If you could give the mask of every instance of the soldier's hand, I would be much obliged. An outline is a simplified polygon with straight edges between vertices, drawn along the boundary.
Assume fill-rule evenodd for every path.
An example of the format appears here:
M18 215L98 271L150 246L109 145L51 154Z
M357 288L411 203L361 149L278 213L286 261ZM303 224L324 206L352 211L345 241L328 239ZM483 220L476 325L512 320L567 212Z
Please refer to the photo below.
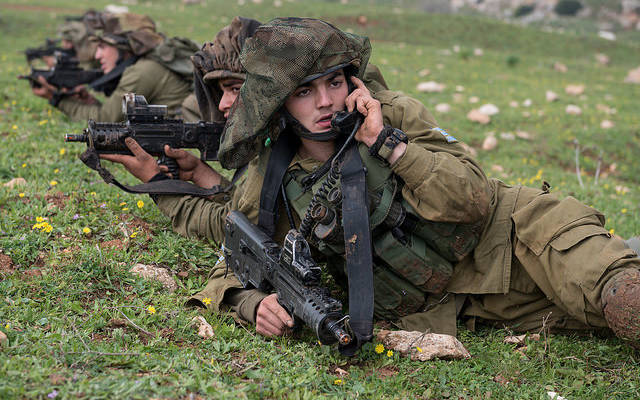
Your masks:
M141 147L134 139L127 137L125 140L125 144L133 154L133 156L117 154L101 154L99 158L106 160L122 164L130 173L145 183L157 174L161 172L166 172L166 165L163 171L154 158Z
M366 118L356 134L355 139L364 143L369 147L374 144L380 132L384 127L380 102L373 98L371 94L362 81L356 77L353 76L350 78L357 88L349 94L345 101L348 112L352 112L355 108Z
M39 87L32 87L32 91L35 95L46 99L51 100L53 96L56 91L56 88L48 83L44 77L40 76L36 78L39 85Z
M222 178L221 175L204 162L191 153L181 149L172 149L169 145L165 145L165 154L169 157L174 158L179 167L179 179L187 181L192 181L198 186L205 188L210 188L221 183Z
M99 103L97 99L89 93L84 85L79 85L72 90L72 97L77 100L84 104L93 105Z
M263 299L258 306L256 317L256 331L265 337L279 336L283 335L287 329L293 327L293 320L282 306L278 302L277 294L271 294Z

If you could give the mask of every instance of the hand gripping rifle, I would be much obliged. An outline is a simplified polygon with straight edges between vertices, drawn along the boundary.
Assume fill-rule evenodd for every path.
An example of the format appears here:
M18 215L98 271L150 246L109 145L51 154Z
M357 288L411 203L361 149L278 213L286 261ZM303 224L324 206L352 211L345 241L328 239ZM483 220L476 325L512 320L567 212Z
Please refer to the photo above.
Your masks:
M79 157L87 166L97 171L107 183L111 183L130 193L166 194L190 194L200 196L208 196L225 191L218 186L210 189L204 189L178 179L179 169L175 160L166 156L164 152L165 144L175 149L198 149L202 161L217 160L217 153L224 124L211 122L188 123L178 119L167 118L167 105L149 105L144 96L128 93L123 96L123 111L126 115L126 121L122 123L106 123L89 120L88 127L80 134L65 134L65 142L86 142L88 149ZM114 154L133 155L124 142L127 137L133 138L149 154L160 157L159 163L167 166L174 179L156 181L134 186L127 186L118 182L111 173L100 165L99 154Z
M311 257L308 244L301 234L293 229L289 231L281 248L261 230L247 219L245 215L237 211L231 211L226 218L224 251L227 267L231 268L245 288L256 288L266 292L275 289L280 303L297 321L303 321L314 331L319 341L325 345L337 342L341 346L347 346L352 340L347 328L348 316L343 316L341 302L331 297L328 290L321 286L321 270Z
M37 69L32 67L30 75L19 75L17 79L25 79L29 81L32 87L40 87L38 80L40 76L44 77L46 81L57 89L72 89L80 85L88 84L103 76L103 72L99 69L85 70L80 67L78 61L72 56L68 54L60 52L55 52L56 62L54 67L50 69Z
M62 53L66 55L71 57L75 56L75 49L67 49L59 47L60 39L51 39L47 38L44 45L34 48L27 48L24 52L28 63L30 63L34 60L42 58L46 56L54 56L57 52Z

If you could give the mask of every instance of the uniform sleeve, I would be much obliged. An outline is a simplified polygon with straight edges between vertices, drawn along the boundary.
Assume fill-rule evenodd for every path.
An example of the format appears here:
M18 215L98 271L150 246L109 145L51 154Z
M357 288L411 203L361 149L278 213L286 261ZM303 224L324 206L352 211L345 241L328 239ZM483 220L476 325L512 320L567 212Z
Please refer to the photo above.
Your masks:
M392 167L393 172L405 182L402 192L404 198L416 211L421 217L431 221L444 222L473 223L483 219L489 210L490 188L485 174L460 143L452 136L437 127L434 119L424 106L419 101L403 95L397 94L390 97L383 96L381 101L385 123L402 130L410 139L405 153Z
M145 96L148 100L151 99L156 90L157 79L166 73L159 64L147 62L139 62L125 69L119 82L115 90L103 103L88 105L71 98L66 98L60 101L57 107L75 121L84 121L91 119L102 122L119 122L125 119L122 110L122 99L124 94L131 92Z

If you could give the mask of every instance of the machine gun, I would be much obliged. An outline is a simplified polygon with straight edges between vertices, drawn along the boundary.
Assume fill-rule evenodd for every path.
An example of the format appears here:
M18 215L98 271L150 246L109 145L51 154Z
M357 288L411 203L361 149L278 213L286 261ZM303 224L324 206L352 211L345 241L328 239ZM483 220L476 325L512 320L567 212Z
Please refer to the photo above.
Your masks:
M237 211L231 211L226 218L224 251L227 267L231 268L245 288L256 288L267 292L274 288L277 293L280 304L298 321L302 321L312 328L320 342L326 344L338 342L340 346L347 346L352 340L346 326L349 317L342 314L342 303L331 297L328 290L320 285L321 279L321 270L311 257L308 244L301 234L293 229L289 231L281 248L261 230L249 221L245 215Z
M181 120L167 118L167 105L149 105L144 96L128 93L123 96L123 112L126 116L126 121L122 123L106 123L89 120L87 128L80 134L65 134L65 142L82 142L99 154L119 154L132 155L125 143L125 138L130 137L136 140L141 147L149 154L160 157L159 163L167 166L174 179L178 179L178 166L174 159L167 157L164 152L164 146L168 145L172 148L199 149L201 160L208 161L217 160L217 153L224 124L211 122L188 123Z
M29 64L34 60L39 59L45 57L52 57L59 53L69 57L75 57L75 51L73 48L67 49L59 47L60 41L59 39L51 39L47 38L44 45L34 48L28 48L24 51L27 61Z
M41 87L38 79L41 75L51 85L59 89L72 89L80 85L88 84L103 76L103 72L99 69L89 70L85 70L79 67L78 61L73 57L65 53L55 52L56 59L56 63L54 67L50 69L39 69L31 68L31 73L28 75L21 75L17 77L20 79L25 79L29 81L32 87Z

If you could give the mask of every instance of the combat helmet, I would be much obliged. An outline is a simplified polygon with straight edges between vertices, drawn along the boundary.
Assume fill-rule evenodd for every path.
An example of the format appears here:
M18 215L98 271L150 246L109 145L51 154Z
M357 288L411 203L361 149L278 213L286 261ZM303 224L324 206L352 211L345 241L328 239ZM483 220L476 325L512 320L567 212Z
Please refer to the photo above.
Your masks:
M245 71L240 61L240 54L246 39L252 36L260 23L256 20L240 17L235 17L230 24L222 29L216 36L213 42L208 42L203 45L200 51L196 52L191 58L194 68L195 91L202 118L211 121L224 121L224 116L217 108L223 94L217 82L222 79L235 78L244 81L246 77Z
M60 25L57 30L58 36L62 39L68 41L72 44L76 54L76 58L81 62L90 62L94 57L96 46L96 42L89 39L94 31L95 22L100 16L100 12L90 9L81 16L68 18L66 22Z
M164 36L156 31L155 24L152 19L145 15L129 13L114 14L110 13L103 13L95 22L94 27L95 31L90 38L93 41L101 41L114 46L122 51L128 52L136 56L142 56L149 52L164 41Z
M293 93L298 86L344 67L349 73L362 79L368 62L371 50L368 38L341 31L329 23L320 20L307 18L277 18L257 28L253 36L246 41L240 59L247 72L246 80L232 109L222 138L218 155L221 164L226 168L236 168L247 163L263 150L266 143L277 140L283 128L280 122L280 111L287 98Z

